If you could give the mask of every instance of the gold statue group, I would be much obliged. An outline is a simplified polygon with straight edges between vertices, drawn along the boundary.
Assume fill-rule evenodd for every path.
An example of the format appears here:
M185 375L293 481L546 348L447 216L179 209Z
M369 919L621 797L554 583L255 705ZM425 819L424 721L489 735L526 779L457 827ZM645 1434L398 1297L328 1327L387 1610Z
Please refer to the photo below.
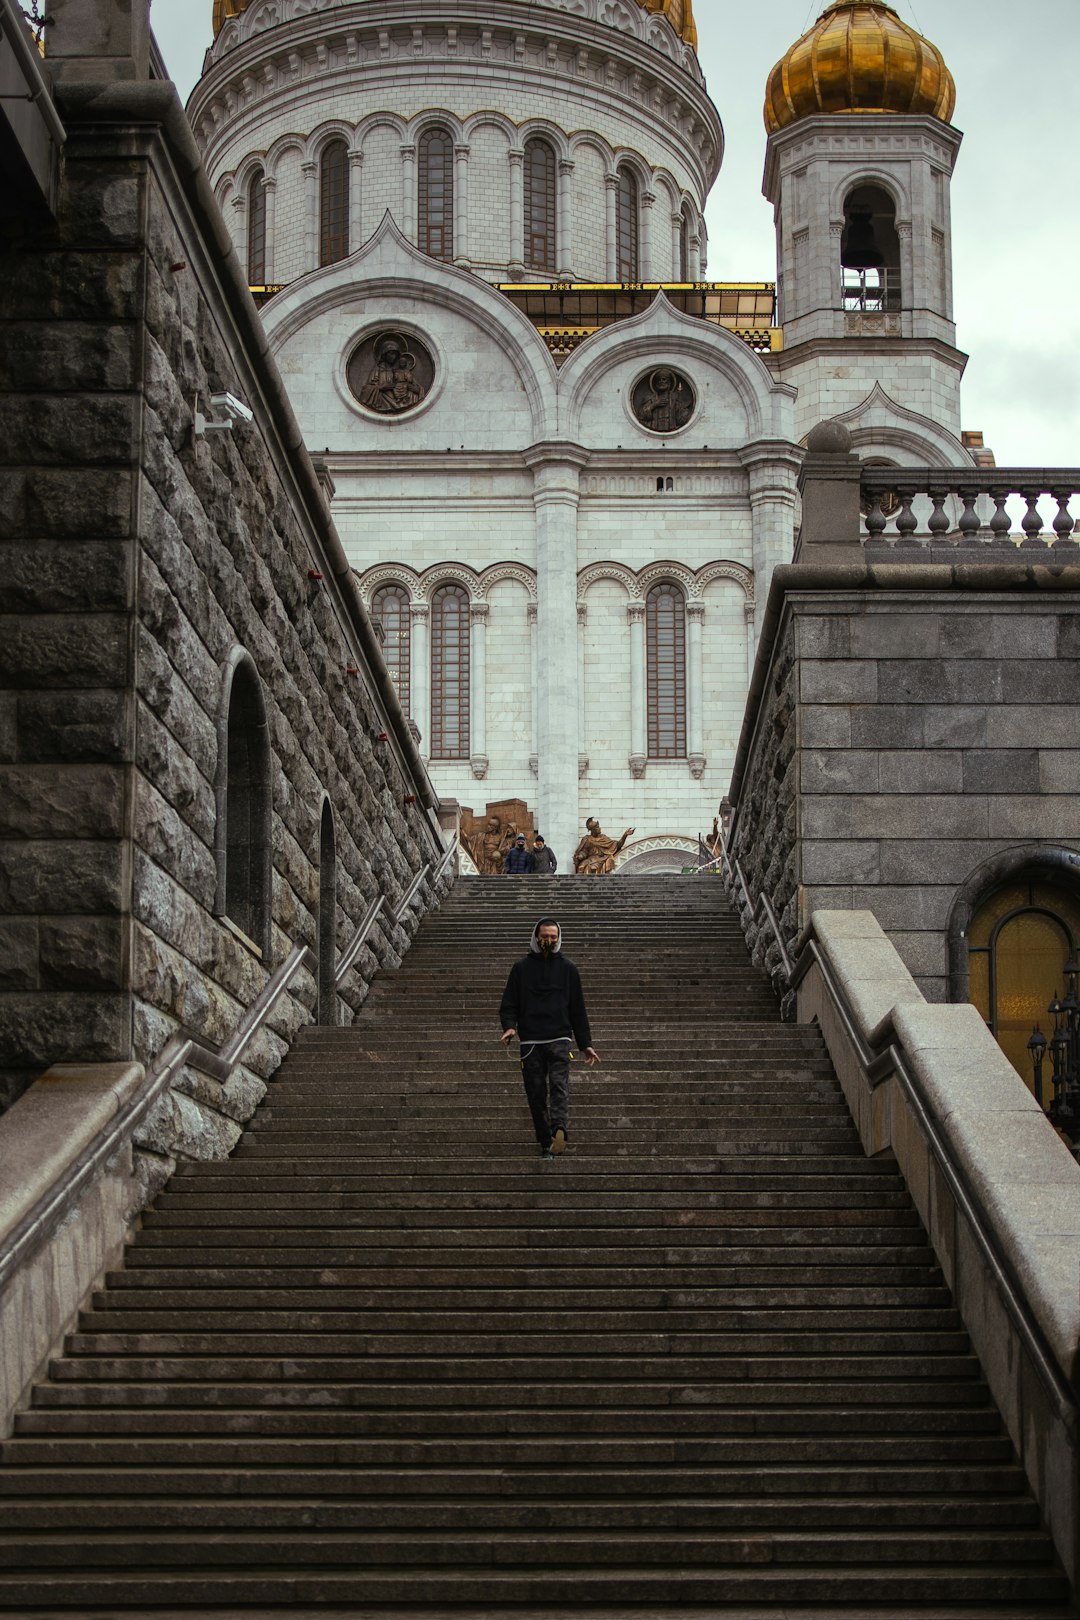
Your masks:
M614 869L617 857L636 829L628 827L618 840L605 836L596 818L590 817L586 823L586 832L574 852L573 868L576 875L596 876L609 875ZM467 841L468 851L480 875L503 875L507 853L516 840L519 828L513 823L494 815L489 817L482 831Z

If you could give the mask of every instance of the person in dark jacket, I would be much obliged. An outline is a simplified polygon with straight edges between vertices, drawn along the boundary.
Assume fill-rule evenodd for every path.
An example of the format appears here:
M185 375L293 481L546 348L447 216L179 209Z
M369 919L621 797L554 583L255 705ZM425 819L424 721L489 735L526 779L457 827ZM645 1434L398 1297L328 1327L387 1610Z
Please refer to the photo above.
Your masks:
M575 1041L590 1069L602 1061L591 1043L591 1033L578 969L561 952L561 928L554 918L544 918L534 927L528 954L514 964L509 975L499 1011L505 1046L517 1035L521 1046L521 1071L541 1155L547 1159L564 1152L567 1143L570 1094L570 1065L572 1045Z
M531 875L534 869L532 856L526 846L525 834L518 833L514 845L507 851L504 864L504 872L509 875Z
M547 846L542 834L536 833L534 839L532 854L534 875L545 877L554 876L557 869L557 860L553 851Z

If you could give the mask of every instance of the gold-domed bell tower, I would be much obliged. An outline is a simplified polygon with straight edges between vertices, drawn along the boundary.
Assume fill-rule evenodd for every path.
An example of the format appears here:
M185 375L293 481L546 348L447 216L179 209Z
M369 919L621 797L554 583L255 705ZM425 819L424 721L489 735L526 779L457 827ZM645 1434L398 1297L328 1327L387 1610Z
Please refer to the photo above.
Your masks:
M900 339L938 351L944 368L936 401L920 396L909 401L916 409L943 411L958 382L963 358L956 355L952 289L950 183L962 136L950 124L956 101L955 83L939 51L883 0L835 0L775 66L769 77L764 111L768 138L764 191L775 210L781 318L789 362L797 364L800 348L813 343L820 357L837 345L872 344L881 357L882 387L903 393ZM822 397L820 415L830 414L831 400Z

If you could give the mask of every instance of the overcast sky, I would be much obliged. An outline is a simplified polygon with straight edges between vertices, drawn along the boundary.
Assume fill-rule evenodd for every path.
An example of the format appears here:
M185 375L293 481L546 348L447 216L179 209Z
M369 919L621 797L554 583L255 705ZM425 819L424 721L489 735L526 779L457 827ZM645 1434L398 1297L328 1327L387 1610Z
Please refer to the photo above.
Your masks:
M901 15L939 45L958 83L956 125L966 134L953 183L955 293L959 344L971 357L963 388L963 426L983 431L1000 464L1080 466L1080 223L1075 75L1080 44L1080 0L894 0ZM769 68L824 8L824 0L770 0L749 7L744 0L695 0L702 64L725 126L727 157L708 207L712 280L775 280L775 249L771 210L760 194L765 144L761 110ZM152 0L152 22L169 68L185 100L201 69L203 53L211 38L212 0Z

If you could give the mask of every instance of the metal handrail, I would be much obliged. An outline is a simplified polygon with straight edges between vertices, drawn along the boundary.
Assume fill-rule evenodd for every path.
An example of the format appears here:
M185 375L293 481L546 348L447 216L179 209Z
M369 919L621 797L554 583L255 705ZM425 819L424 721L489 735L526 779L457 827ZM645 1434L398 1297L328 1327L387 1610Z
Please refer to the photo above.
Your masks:
M351 968L361 948L367 939L386 902L386 896L381 895L371 902L359 926L340 957L334 976L335 985L339 985Z
M458 854L460 849L460 834L455 834L451 842L436 868L434 875L434 881L437 885L444 876L452 858Z
M760 921L763 915L769 925L780 953L783 970L789 986L794 969L794 964L786 942L782 934L771 901L762 890L755 907L741 864L737 858L730 860L725 853L725 858L738 881L742 889L746 905L754 921Z
M422 869L415 875L406 892L391 915L391 920L396 924L401 921L426 878L431 874L430 864L426 863Z
M55 1185L31 1208L18 1226L0 1261L0 1289L31 1250L60 1225L87 1184L127 1141L187 1063L226 1082L302 966L315 967L315 957L307 946L297 945L272 976L227 1043L217 1052L192 1037L177 1033L170 1037L137 1090Z

